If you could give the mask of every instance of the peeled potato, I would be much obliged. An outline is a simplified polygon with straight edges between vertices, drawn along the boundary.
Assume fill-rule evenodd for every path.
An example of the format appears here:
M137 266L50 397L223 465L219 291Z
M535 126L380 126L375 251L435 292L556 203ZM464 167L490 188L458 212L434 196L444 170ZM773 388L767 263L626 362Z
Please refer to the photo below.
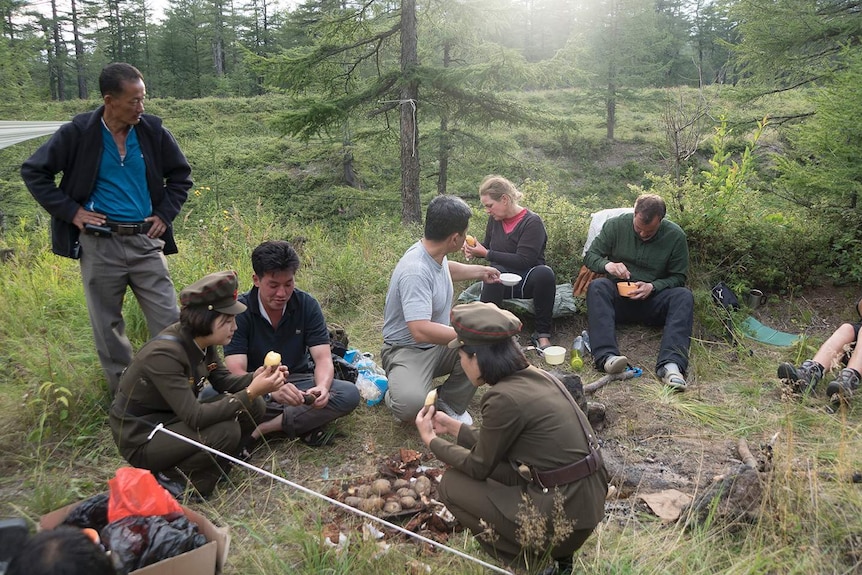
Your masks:
M274 351L271 351L266 354L264 361L264 366L270 367L279 366L281 363L281 354Z
M426 406L431 406L435 404L437 399L437 390L433 388L427 395L424 404Z
M475 237L471 235L467 234L465 240L467 244L471 247L475 247L477 243L477 241Z

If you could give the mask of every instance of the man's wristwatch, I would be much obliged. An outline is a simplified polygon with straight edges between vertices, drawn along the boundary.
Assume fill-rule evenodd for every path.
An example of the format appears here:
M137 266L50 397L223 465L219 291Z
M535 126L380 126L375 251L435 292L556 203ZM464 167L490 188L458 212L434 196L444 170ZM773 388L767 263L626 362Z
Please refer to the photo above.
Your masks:
M270 402L272 399L272 394L270 393L266 393L261 397L263 398L265 402Z

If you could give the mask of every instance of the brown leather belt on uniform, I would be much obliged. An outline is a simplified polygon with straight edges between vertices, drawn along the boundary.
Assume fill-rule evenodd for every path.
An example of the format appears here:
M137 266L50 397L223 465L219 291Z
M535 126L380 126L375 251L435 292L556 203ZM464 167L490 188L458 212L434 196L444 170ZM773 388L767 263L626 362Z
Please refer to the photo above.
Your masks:
M149 232L153 222L112 222L108 221L105 224L112 232L122 236L129 235L144 234Z
M603 467L603 459L599 450L591 449L591 453L581 460L567 466L550 471L538 471L530 466L530 473L535 484L541 488L546 489L574 482L587 477L591 475Z

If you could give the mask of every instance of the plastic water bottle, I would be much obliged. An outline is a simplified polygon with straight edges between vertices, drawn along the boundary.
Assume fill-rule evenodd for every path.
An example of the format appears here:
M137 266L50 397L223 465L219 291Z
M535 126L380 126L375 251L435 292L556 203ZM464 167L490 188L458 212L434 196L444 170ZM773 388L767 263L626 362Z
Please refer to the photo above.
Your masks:
M588 331L584 330L581 335L583 342L583 348L586 354L592 355L591 346Z
M584 344L583 337L580 335L574 339L571 350L571 360L570 358L571 367L576 370L580 370L583 366L583 359L582 355L584 351Z
M379 404L382 400L388 388L388 380L383 369L374 362L371 354L366 352L358 356L358 360L354 364L357 368L359 372L357 380L357 386L360 390L360 394L366 401L367 405L371 406Z
M357 349L353 348L346 351L344 357L345 361L349 363L354 364L361 358L361 352Z

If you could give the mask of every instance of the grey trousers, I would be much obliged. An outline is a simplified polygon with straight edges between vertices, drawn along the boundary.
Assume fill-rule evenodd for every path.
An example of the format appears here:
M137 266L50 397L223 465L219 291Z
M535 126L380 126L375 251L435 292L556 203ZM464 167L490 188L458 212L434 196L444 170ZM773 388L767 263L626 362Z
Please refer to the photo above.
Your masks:
M352 412L357 406L360 400L360 393L354 384L346 381L334 379L330 388L329 400L326 406L321 409L303 405L299 406L281 405L274 401L267 402L265 415L263 421L267 421L280 415L284 416L282 422L282 431L291 439L302 436ZM313 375L309 374L291 374L287 378L298 390L305 391L315 386Z
M385 397L386 404L398 419L411 423L423 406L427 393L436 387L434 378L448 375L447 379L438 389L439 397L457 413L464 413L477 389L470 381L461 367L458 350L439 345L428 349L412 347L392 346L384 343L381 354L382 366L386 372L388 380L388 390Z
M80 268L97 353L108 383L111 396L115 394L122 371L130 364L133 355L131 345L125 331L125 323L122 313L123 303L127 287L131 288L145 317L151 338L179 319L176 290L168 272L167 263L163 250L164 242L159 239L152 239L143 234L124 236L99 237L82 234L80 238L81 251Z

